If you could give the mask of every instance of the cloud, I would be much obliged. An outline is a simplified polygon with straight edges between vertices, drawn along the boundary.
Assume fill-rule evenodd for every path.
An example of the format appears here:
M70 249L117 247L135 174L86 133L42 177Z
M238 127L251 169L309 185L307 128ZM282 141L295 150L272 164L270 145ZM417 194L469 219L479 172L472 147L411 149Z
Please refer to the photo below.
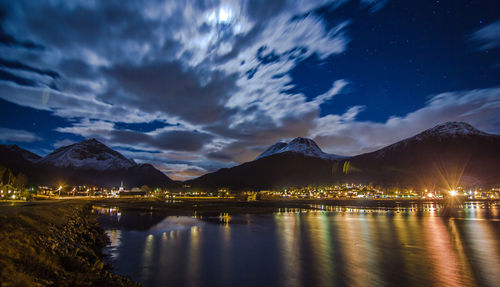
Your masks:
M175 180L185 180L200 176L208 172L205 169L187 164L170 164L157 164L154 166Z
M342 80L336 80L333 84L331 88L327 92L320 95L315 98L314 101L315 102L319 104L325 103L325 102L330 100L336 95L340 93L340 91L349 83L345 80L341 79Z
M5 59L0 58L0 67L2 67L10 69L23 70L36 73L41 75L45 75L50 77L54 79L59 78L60 75L56 72L54 71L41 69L24 64L18 61L12 61Z
M330 102L350 84L348 79L331 78L331 89L307 97L296 90L290 72L309 57L316 57L320 63L347 51L350 41L349 30L353 20L339 15L338 19L326 19L314 12L321 8L333 12L348 1L312 1L300 0L254 1L180 1L11 1L6 7L5 17L1 17L0 44L9 39L9 44L0 45L2 57L9 60L0 61L0 98L17 104L51 112L55 115L68 119L71 125L57 128L56 132L97 138L140 162L151 162L173 177L187 178L252 159L276 141L301 136L313 136L327 151L348 155L377 148L435 124L432 120L467 119L485 128L488 120L497 123L494 117L495 89L448 93L432 97L425 107L403 117L394 117L383 123L357 121L357 115L370 107L354 106L342 113L320 117L320 105ZM483 45L498 47L497 22L476 32L472 37ZM375 14L387 1L362 0L352 2ZM176 123L144 130L124 129L119 126L144 126L153 122ZM28 49L22 40L1 35L20 35L45 49ZM70 142L58 141L56 146Z
M64 140L59 140L55 142L54 142L53 146L54 148L58 148L69 145L76 143L76 141L68 139L62 139Z
M378 123L366 121L356 121L356 115L364 109L355 106L342 115L328 115L315 120L317 126L311 131L311 135L323 149L329 152L344 155L354 155L364 152L370 152L416 134L424 130L448 121L462 121L467 122L478 128L491 133L500 133L500 120L497 116L500 112L500 88L484 89L442 93L431 97L423 108L414 111L402 117L392 117L383 123Z
M194 130L194 131L187 130L179 126L170 126L145 133L131 130L116 130L114 123L108 121L92 120L83 119L83 120L68 127L61 127L56 129L57 132L76 134L88 138L97 138L114 145L123 145L132 147L137 146L147 150L147 149L183 151L198 151L214 137L207 133Z
M197 131L175 130L170 131L166 131L155 134L147 134L130 131L112 131L110 140L115 143L118 143L134 145L144 145L150 148L156 148L162 150L187 151L198 151L214 137L209 134Z
M99 98L105 101L109 101L126 103L131 106L139 107L142 111L151 112L164 112L172 116L176 116L193 123L206 123L215 121L225 113L224 104L235 89L236 75L226 75L220 71L215 71L202 75L193 69L184 68L180 62L155 62L138 66L124 65L115 65L104 72L117 84L111 86L112 90Z
M11 82L19 85L32 87L36 87L37 83L34 81L14 74L3 70L0 70L0 80L3 81Z
M27 143L41 140L41 138L34 134L34 133L23 130L4 128L5 127L0 127L0 142L23 142Z
M14 47L20 47L26 49L42 50L45 48L41 45L28 40L21 40L11 35L4 31L4 30L0 25L0 44L2 45ZM0 17L0 21L1 19L3 15L0 15ZM0 14L3 12L4 11L0 11Z
M373 13L376 12L381 9L387 4L388 0L361 0L361 3L369 7L370 7L370 11Z
M310 12L318 7L329 5L326 1L300 1L195 1L128 3L74 1L70 2L14 2L6 6L6 17L1 20L5 33L23 35L47 47L36 54L18 50L7 50L8 56L7 68L39 75L4 74L5 82L0 84L0 97L18 104L52 112L56 115L73 120L72 126L55 129L59 132L103 139L112 145L122 145L147 150L159 150L170 156L180 156L179 152L189 151L195 153L196 160L190 159L185 163L209 168L252 158L258 148L282 137L292 137L296 132L306 135L319 111L320 102L330 99L334 94L323 95L316 101L308 102L303 94L282 92L290 89L292 80L287 74L301 61L314 54L321 59L344 52L349 41L345 33L350 21L343 21L333 27L328 27L322 18ZM175 122L180 126L148 132L117 130L116 122L145 123L154 121ZM339 89L343 82L339 81L332 87ZM247 77L248 70L254 70L252 78ZM52 83L43 77L52 78Z
M471 35L471 39L480 43L479 49L482 50L490 49L500 47L500 20L497 21L482 28L475 32Z

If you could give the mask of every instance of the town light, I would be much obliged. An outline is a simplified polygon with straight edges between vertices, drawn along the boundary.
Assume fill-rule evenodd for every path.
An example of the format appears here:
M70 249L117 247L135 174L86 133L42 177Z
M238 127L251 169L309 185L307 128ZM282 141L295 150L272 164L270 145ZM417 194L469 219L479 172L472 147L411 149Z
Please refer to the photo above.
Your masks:
M457 195L457 191L455 190L450 190L450 195L452 196L456 196Z

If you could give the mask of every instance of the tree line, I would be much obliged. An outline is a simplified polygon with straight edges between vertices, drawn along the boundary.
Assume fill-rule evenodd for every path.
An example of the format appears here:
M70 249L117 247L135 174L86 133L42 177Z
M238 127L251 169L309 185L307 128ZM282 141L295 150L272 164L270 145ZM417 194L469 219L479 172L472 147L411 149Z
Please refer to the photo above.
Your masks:
M5 166L0 166L0 191L1 189L0 198L3 199L31 199L33 195L32 190L27 188L28 186L28 177L24 173L20 172L16 174L9 168L3 167Z

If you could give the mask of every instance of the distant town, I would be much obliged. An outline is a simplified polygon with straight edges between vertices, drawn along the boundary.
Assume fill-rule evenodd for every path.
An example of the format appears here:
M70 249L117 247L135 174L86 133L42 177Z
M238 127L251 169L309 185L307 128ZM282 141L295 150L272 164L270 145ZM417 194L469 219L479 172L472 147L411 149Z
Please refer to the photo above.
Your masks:
M236 199L246 201L288 199L327 199L338 200L347 199L370 200L436 200L454 197L466 200L495 200L500 199L500 187L488 189L479 188L475 189L470 189L459 187L447 190L419 190L394 188L390 189L377 188L371 185L353 184L295 187L267 190L259 190L235 191L225 188L221 188L214 191L205 191L184 186L184 188L171 190L159 188L152 188L146 185L127 189L122 184L118 187L108 188L87 185L69 186L64 185L56 186L41 186L26 188L19 188L13 185L1 185L0 199L5 200L56 199L94 198L146 198L169 199Z

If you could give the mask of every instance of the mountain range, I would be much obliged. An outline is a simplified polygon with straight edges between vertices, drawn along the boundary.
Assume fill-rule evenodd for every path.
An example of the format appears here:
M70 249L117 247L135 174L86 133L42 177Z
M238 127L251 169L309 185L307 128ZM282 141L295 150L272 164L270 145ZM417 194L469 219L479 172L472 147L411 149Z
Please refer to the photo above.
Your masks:
M308 141L311 148L307 150L297 149L286 149L286 143L275 144L254 160L231 168L222 169L185 182L194 187L214 188L223 187L234 189L266 189L290 186L316 185L351 182L371 184L387 187L443 188L448 189L461 185L474 186L492 186L500 183L500 136L486 133L478 130L464 122L447 122L379 150L351 157L325 157L313 141L300 138L291 141Z
M386 187L453 188L459 185L474 186L492 186L500 183L500 136L482 132L464 122L448 122L424 131L416 135L375 151L350 157L324 153L313 140L299 137L288 142L280 141L268 148L254 160L231 168L224 168L183 183L194 188L212 189L227 188L234 190L256 190L295 186L331 184L348 182L369 183ZM181 183L174 181L150 164L138 164L133 160L127 158L95 139L90 139L74 144L61 147L44 157L39 156L15 145L0 145L0 164L10 168L15 172L24 172L32 182L57 185L61 182L69 184L89 184L103 186L117 186L123 179L128 187L146 185L173 188L181 187Z
M39 184L56 185L62 184L77 185L118 186L123 180L126 187L133 187L145 185L160 187L177 187L181 186L150 164L137 164L133 159L128 159L118 152L111 149L96 139L91 139L59 148L46 156L42 157L14 145L0 145L0 165L11 168L15 172L22 172L26 174L31 182Z

